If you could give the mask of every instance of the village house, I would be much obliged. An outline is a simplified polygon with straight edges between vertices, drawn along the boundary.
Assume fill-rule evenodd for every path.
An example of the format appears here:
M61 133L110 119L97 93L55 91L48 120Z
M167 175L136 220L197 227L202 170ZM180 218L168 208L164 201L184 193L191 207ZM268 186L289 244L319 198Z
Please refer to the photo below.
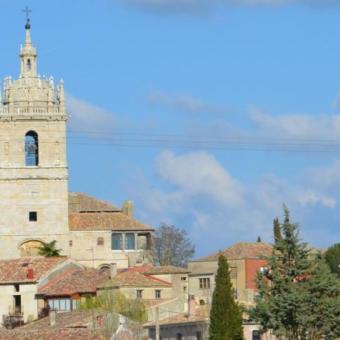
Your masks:
M82 267L72 260L66 257L30 257L11 260L0 260L0 314L2 318L2 325L13 325L20 324L35 320L38 318L39 313L45 306L43 302L36 299L36 295L40 287L62 274L65 271L78 269Z
M97 199L82 193L69 193L69 248L70 256L82 264L91 267L109 270L111 263L115 263L118 268L125 268L152 262L151 249L151 238L153 230L152 228L134 219L133 214L133 203L128 201L124 203L122 208L120 209L111 204Z
M265 257L271 255L272 251L272 246L268 244L260 242L248 243L237 243L226 249L220 252L188 262L188 268L190 272L189 277L189 294L194 296L197 301L202 304L210 304L212 300L212 296L215 286L215 276L217 272L218 264L218 258L220 254L224 255L227 259L229 264L231 281L235 291L235 296L239 302L247 305L253 304L256 291L256 284L255 282L256 274L261 268L266 266L266 262Z

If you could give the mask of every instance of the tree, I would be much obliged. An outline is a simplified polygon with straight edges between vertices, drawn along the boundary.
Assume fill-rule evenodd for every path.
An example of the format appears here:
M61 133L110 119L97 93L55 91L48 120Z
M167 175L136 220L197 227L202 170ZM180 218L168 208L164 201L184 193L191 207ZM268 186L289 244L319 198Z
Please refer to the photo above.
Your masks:
M80 305L80 309L85 310L101 310L106 311L112 313L118 313L123 315L131 320L141 323L147 322L147 316L146 309L145 305L141 299L132 299L126 298L123 294L119 292L115 292L110 289L105 289L96 296L91 298L86 299L86 301Z
M308 311L306 315L305 326L309 339L314 339L318 340L323 338L330 339L337 339L340 335L340 299L339 295L340 289L340 281L338 280L336 275L332 274L326 262L321 258L317 258L313 264L313 268L309 279L305 283L308 294L305 294L307 301L305 301Z
M260 322L264 331L272 330L275 335L289 340L304 339L320 339L337 334L336 309L339 315L339 302L339 289L334 278L325 265L318 259L313 259L307 249L307 245L299 240L298 233L298 225L290 222L289 210L284 207L284 221L282 225L277 220L276 224L282 232L282 238L275 241L272 254L268 259L267 268L258 274L257 279L258 294L255 300L257 306L250 311L251 318Z
M332 272L340 276L340 243L338 243L328 248L324 255L324 257Z
M220 254L218 262L218 269L215 281L215 286L210 315L209 340L239 340L243 339L242 316L241 310L234 298L234 291L231 284L229 267L226 258Z
M43 244L39 249L39 255L47 257L60 256L61 250L56 248L56 240L53 240L53 241L45 243L44 241Z
M277 218L276 217L273 221L273 227L274 241L275 243L281 240L282 239L280 223L279 224L279 219Z
M190 240L187 235L187 233L184 229L180 229L172 225L162 224L156 231L154 236L153 245L153 252L154 260L157 264L162 265L167 265L184 266L187 264L188 260L192 258L195 252L195 247Z

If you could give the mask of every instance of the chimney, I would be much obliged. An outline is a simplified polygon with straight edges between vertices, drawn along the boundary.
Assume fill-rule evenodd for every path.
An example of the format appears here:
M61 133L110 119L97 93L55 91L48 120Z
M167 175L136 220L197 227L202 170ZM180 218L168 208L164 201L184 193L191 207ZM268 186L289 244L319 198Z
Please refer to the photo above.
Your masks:
M33 280L34 276L34 273L33 268L28 268L27 271L27 279L32 280Z
M50 310L49 313L49 324L52 328L53 327L56 325L56 311L54 310Z
M196 303L194 295L189 295L188 308L188 317L194 316L196 313L195 308L196 310Z
M117 274L117 264L115 263L111 263L110 266L110 277L111 279L115 277Z
M123 203L122 210L123 214L124 214L129 217L132 218L133 218L134 213L133 209L134 210L133 202L129 200L128 200Z

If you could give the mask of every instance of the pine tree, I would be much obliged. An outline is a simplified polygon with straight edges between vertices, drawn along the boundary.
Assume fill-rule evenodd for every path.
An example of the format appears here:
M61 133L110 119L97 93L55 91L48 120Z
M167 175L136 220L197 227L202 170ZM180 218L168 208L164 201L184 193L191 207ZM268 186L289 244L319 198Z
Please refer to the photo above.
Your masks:
M218 269L215 281L215 289L213 295L212 305L210 315L209 340L243 340L242 315L240 308L234 298L234 291L231 285L229 267L226 258L220 254L218 262Z
M255 300L257 306L250 312L251 318L260 322L264 331L272 330L274 334L288 340L302 339L306 340L335 339L340 336L340 319L339 282L329 269L321 257L313 259L310 255L305 244L300 242L298 236L298 226L290 222L289 213L285 207L285 215L284 222L281 226L277 220L276 224L282 231L282 237L274 245L273 254L268 259L268 266L263 272L258 274L257 281L258 295Z
M251 317L260 322L264 330L271 329L278 336L282 336L289 340L304 338L306 332L303 326L304 319L308 312L306 291L303 285L304 281L309 275L310 263L308 257L308 251L305 244L300 242L298 236L298 225L290 222L289 212L287 208L284 208L284 222L281 226L278 221L274 219L274 225L279 226L282 232L282 238L277 238L273 250L273 254L268 259L268 268L263 272L258 274L257 282L259 295L256 298L256 306L251 312Z
M332 272L337 274L340 278L340 243L338 243L328 248L324 255L324 257L330 268Z
M282 239L281 230L281 228L280 223L278 218L275 218L273 221L273 229L274 239L275 243L276 243Z
M313 269L310 278L305 282L306 288L308 292L306 304L308 311L305 317L305 327L308 335L308 339L314 339L318 340L323 338L330 339L338 339L340 336L340 281L335 274L332 274L326 262L322 259L318 258L313 265Z

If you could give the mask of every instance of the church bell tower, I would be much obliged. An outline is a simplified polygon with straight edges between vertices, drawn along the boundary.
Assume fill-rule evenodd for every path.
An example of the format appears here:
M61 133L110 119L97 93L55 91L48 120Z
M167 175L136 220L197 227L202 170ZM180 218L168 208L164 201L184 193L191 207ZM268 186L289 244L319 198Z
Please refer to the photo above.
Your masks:
M0 223L0 259L16 258L22 256L35 256L43 242L57 241L57 248L62 249L62 254L68 254L68 172L66 156L66 128L67 114L65 108L64 88L62 80L56 88L53 78L40 77L37 71L37 52L31 40L31 27L30 20L28 17L25 27L25 42L20 51L20 74L18 79L14 80L10 77L6 77L3 82L3 88L0 92Z

